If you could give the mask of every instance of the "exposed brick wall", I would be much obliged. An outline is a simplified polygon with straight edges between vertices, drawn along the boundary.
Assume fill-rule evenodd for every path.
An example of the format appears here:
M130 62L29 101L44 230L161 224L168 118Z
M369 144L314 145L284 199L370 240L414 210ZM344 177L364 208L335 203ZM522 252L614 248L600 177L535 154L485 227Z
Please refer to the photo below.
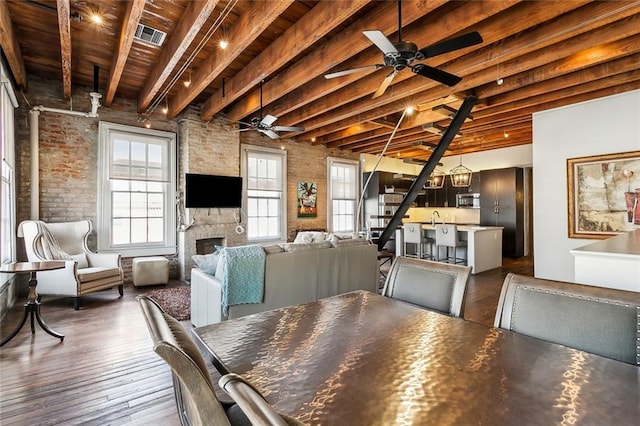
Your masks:
M239 176L240 172L240 147L243 143L278 148L283 145L288 154L288 234L300 229L326 228L327 199L326 156L358 159L357 154L286 139L275 141L256 132L232 132L229 123L223 118L217 118L207 123L201 122L198 108L191 107L177 119L165 120L158 111L150 116L153 128L178 133L178 153L179 193L183 194L185 172ZM99 119L47 112L39 113L39 171L40 175L39 218L47 222L54 222L90 219L95 225L97 216L97 192L98 120L128 125L142 127L135 100L116 98L111 107L99 107ZM28 105L22 97L16 114L17 128L17 157L18 222L30 218L31 169L31 155L29 129L29 110L36 105L70 110L70 103L62 99L61 84L57 81L46 80L29 75ZM183 224L189 224L195 216L195 226L177 237L179 241L193 232L198 234L205 230L218 234L225 234L228 246L246 243L246 236L235 234L236 218L234 209L181 209ZM296 188L299 181L318 183L318 218L297 218L296 204ZM73 110L86 112L91 110L89 87L75 87L73 91ZM171 278L184 277L184 269L191 267L188 254L179 253L174 257L170 257L170 274ZM131 259L122 259L126 282L131 280ZM19 241L19 259L26 259L24 249ZM90 240L90 248L95 249L95 235Z

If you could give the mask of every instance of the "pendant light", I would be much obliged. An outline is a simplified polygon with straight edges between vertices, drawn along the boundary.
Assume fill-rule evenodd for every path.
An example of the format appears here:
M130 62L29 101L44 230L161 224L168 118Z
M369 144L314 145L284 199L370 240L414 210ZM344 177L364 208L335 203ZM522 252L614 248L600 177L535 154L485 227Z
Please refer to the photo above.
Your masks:
M451 182L453 187L466 187L470 186L471 181L472 177L472 171L468 168L462 165L461 156L460 157L460 165L455 167L450 170L450 174Z
M424 186L425 189L439 189L443 188L444 182L446 176L444 172L435 170L430 174L429 178Z

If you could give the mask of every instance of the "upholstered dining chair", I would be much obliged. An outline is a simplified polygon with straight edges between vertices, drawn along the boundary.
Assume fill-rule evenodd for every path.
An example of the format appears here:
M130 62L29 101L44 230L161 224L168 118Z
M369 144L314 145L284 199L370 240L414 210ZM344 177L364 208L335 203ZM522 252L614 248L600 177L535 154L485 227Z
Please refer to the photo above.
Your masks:
M84 220L69 222L47 223L34 220L28 220L20 223L18 229L18 236L24 238L25 249L28 261L33 262L52 260L61 260L65 262L65 269L37 273L37 290L40 295L70 296L74 298L74 308L79 310L80 296L99 291L117 287L120 296L123 296L123 273L121 265L121 255L117 253L95 253L90 250L87 243L89 235L92 231L92 223L88 220Z
M457 317L463 317L466 288L471 269L469 266L447 264L421 259L415 259L400 256L395 259L388 274L382 294L384 296L391 297L397 299L429 309L439 311Z
M584 351L636 365L640 365L640 347L638 343L640 318L640 296L635 292L540 279L509 273L505 279L501 292L495 317L494 326Z
M217 397L206 362L189 333L179 321L164 312L154 300L145 295L138 295L136 298L140 306L153 342L153 349L171 368L175 398L181 425L244 425L299 424L293 419L285 418L281 416L267 404L257 390L250 386L242 389L242 396L252 403L234 404L230 405L221 403ZM244 410L247 405L252 409L245 414Z

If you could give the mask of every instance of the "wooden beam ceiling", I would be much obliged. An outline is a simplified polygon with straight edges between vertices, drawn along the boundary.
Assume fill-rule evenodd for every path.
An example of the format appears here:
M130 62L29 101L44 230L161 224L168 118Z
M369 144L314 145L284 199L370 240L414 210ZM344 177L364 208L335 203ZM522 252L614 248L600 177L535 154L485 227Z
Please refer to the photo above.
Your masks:
M230 125L253 118L260 108L260 81L264 111L279 118L277 125L305 127L303 132L288 132L280 136L355 152L380 153L406 106L414 106L418 111L405 119L392 142L389 155L402 158L429 158L429 146L440 138L422 127L447 126L450 118L434 112L432 107L443 104L456 109L469 93L478 98L470 121L465 122L448 150L448 155L531 143L531 113L639 88L640 76L640 0L598 1L581 0L561 1L480 0L476 1L403 0L400 20L397 1L348 0L337 2L311 0L260 2L245 0L174 0L134 1L102 0L99 4L105 23L93 27L88 18L89 3L66 0L52 2L7 0L0 2L0 45L14 80L28 98L28 76L37 75L61 82L61 99L70 100L75 87L90 86L94 65L108 71L101 77L105 104L110 106L118 96L137 99L139 113L158 119L176 119L190 104L199 108L203 122L221 117ZM462 81L452 88L402 69L382 97L371 98L391 68L353 73L327 80L326 73L374 65L384 60L382 51L363 35L364 30L380 30L392 43L398 40L398 24L402 23L402 39L420 48L473 31L481 33L484 42L422 60L425 64L462 77ZM164 44L155 47L134 38L138 22L167 33ZM186 72L192 77L189 88L178 83ZM159 104L170 106L166 117L155 110ZM230 42L225 51L216 45L223 36Z

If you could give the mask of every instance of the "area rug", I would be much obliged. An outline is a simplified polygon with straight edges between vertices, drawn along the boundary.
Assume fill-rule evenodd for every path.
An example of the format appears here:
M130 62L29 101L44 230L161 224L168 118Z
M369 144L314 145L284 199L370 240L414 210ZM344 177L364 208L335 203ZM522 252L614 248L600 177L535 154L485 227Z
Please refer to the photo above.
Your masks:
M165 312L180 321L190 319L190 286L179 286L177 287L172 287L155 289L147 293L147 295L158 303L162 307Z

